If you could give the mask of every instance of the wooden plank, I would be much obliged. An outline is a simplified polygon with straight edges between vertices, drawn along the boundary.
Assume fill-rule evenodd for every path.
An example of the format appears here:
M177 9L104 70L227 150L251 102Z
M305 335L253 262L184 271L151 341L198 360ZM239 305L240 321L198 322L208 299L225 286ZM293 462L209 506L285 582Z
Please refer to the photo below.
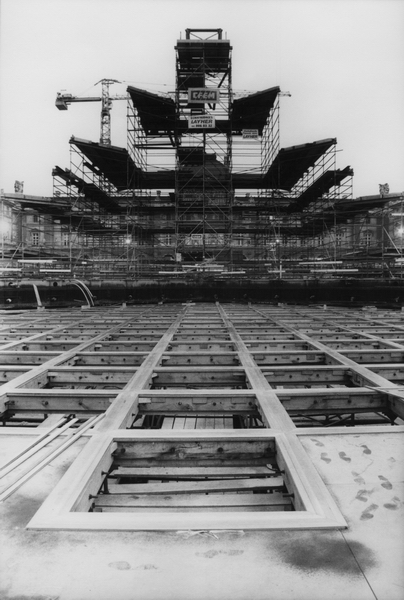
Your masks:
M267 464L275 457L276 445L274 439L255 439L251 433L248 439L230 439L223 436L216 439L208 437L204 439L174 441L173 439L156 439L152 442L145 441L140 439L127 440L123 442L117 440L117 448L114 454L114 461L127 461L147 458L157 460L183 460L219 459L223 462L241 458L245 460L257 458L266 459ZM195 431L189 430L184 432L192 435Z
M243 308L231 305L228 309L229 319L220 321L226 325L226 344L237 352L238 356L243 356L244 361L236 372L240 375L240 383L233 379L229 384L251 386L250 390L219 390L218 398L242 400L239 407L246 406L246 401L255 404L257 396L261 405L271 418L270 425L279 431L272 436L283 440L280 449L275 447L275 443L269 441L270 431L261 429L216 431L212 429L200 430L129 430L119 429L126 426L123 409L127 411L137 410L136 398L151 399L149 403L142 403L142 406L147 407L164 397L167 402L183 401L190 397L197 408L195 400L212 402L212 392L217 394L219 385L229 385L224 377L218 382L214 380L205 384L210 367L204 368L199 367L199 371L193 367L174 370L169 367L160 367L158 362L163 356L169 356L170 352L167 346L162 350L164 343L175 344L174 335L170 338L163 333L154 349L159 351L153 355L157 361L151 361L148 365L129 373L123 369L94 368L95 377L111 377L112 383L114 376L121 377L124 373L133 378L130 384L131 394L125 407L117 401L109 410L110 421L104 432L92 435L80 458L80 462L75 469L69 469L68 477L58 491L58 500L62 505L62 509L55 507L52 516L58 523L71 528L76 524L92 528L96 522L99 527L125 529L134 527L144 529L164 529L196 527L216 524L220 528L224 527L239 528L244 525L248 528L264 528L269 526L265 516L261 517L245 514L245 518L239 519L236 513L229 518L225 513L235 507L225 507L222 515L197 515L187 520L182 513L167 521L154 514L149 517L144 513L138 518L128 519L126 515L105 515L105 519L98 519L99 515L74 514L66 511L75 510L88 510L90 495L96 495L102 482L102 476L110 467L113 460L116 465L120 464L132 469L146 466L170 469L185 467L220 468L226 467L231 469L263 467L275 458L275 450L280 459L288 484L289 491L295 491L302 514L296 520L283 517L272 522L274 528L285 526L285 523L299 527L312 526L326 527L325 520L324 515L328 514L320 502L316 502L316 493L324 500L316 480L314 480L315 494L305 488L311 485L311 472L304 457L304 451L297 439L295 429L290 427L290 421L285 416L285 411L273 390L251 355L251 349L247 348L242 339L243 331L238 338L232 332L232 319L236 330L242 326L242 315L247 324L254 312L247 307ZM209 390L198 389L192 390L181 389L161 390L152 390L148 389L152 382L150 377L156 372L161 373L170 373L174 376L169 385L176 385L179 377L185 374L188 378L186 385L202 385L209 385ZM344 384L344 377L350 370L342 366L320 368L311 365L306 369L300 366L300 372L307 374L310 369L318 369L317 373L331 374L336 373L339 379L336 383ZM187 309L180 316L176 309L167 316L167 324L176 321L179 325L188 317L196 317L192 313L193 309ZM192 496L206 498L213 494L199 490L201 482L197 481L186 482L177 480L171 484L180 484L183 490L185 483L195 485ZM78 369L77 365L69 373L75 385L87 384L88 380L78 380L77 373L82 376L91 369ZM188 343L194 348L191 344L206 343L209 351L209 345L217 347L217 354L222 355L220 347L222 340L201 342L200 336L192 335L198 339ZM215 496L223 498L223 484L230 483L227 475L221 475L221 480L202 482L222 486ZM143 484L149 493L138 494L145 497L150 496L151 485L162 487L164 483L138 484L128 483L138 491ZM252 498L259 496L273 496L273 494L254 494L250 493L236 494L230 491L227 495L248 496ZM283 328L276 328L272 335L268 334L277 344ZM285 379L285 367L271 367L268 371L275 371ZM47 511L40 509L41 513L35 522L43 524L47 517ZM172 510L176 510L175 505L179 498L185 495L177 490L174 495ZM183 417L183 426L193 417L177 412L177 417ZM252 507L241 506L239 512L256 510L255 499ZM163 492L152 495L156 498L166 498L167 488ZM300 356L307 355L303 340L298 340L302 347ZM225 441L235 440L233 447L225 447ZM130 338L131 332L129 330L117 334ZM231 423L231 419L225 419L221 415L220 424ZM337 518L333 521L339 526L344 526L343 520ZM250 437L250 447L245 446L247 432ZM219 423L217 417L209 425L216 427ZM118 450L111 455L111 450L115 443ZM246 480L247 476L241 476L235 483ZM263 435L267 435L263 449L258 445L265 440ZM205 418L214 418L213 413L206 413ZM216 308L209 312L217 315L220 311ZM250 482L262 476L258 475L247 480ZM167 479L157 473L155 479ZM119 502L125 494L116 494ZM292 366L287 374L293 373L296 367ZM265 448L272 450L271 456L267 455ZM155 509L145 506L146 513ZM185 331L178 328L177 333L183 335ZM100 378L97 384L108 383ZM292 345L294 335L288 335ZM214 366L211 375L218 374ZM257 329L262 332L257 318ZM286 389L288 381L281 383ZM313 353L320 356L322 352L318 351ZM198 316L204 308L199 307ZM165 418L163 426L169 423ZM184 341L184 351L186 351L186 341ZM283 486L284 478L279 478ZM193 434L201 436L198 440ZM308 394L304 400L310 400ZM197 376L202 373L203 379ZM292 402L295 397L289 396ZM233 402L236 410L237 402ZM229 433L228 438L222 436ZM110 440L110 448L106 445ZM229 371L229 368L219 370ZM313 383L318 383L315 377ZM154 378L153 385L157 385ZM286 432L284 437L281 431ZM244 394L243 400L240 393ZM197 323L195 329L199 329ZM227 335L230 330L231 336ZM329 395L323 397L328 399ZM315 507L316 513L313 517ZM62 510L66 512L56 512Z
M112 506L98 506L96 503L92 513L100 512L103 513L125 513L126 516L129 513L144 513L144 519L151 513L158 514L179 513L179 519L183 514L204 513L209 512L210 514L215 513L241 513L260 512L264 513L271 512L282 513L287 510L290 510L290 505L269 505L235 506L221 506L197 507L177 507L175 506L162 508L156 507Z
M42 322L45 326L36 334L34 328L27 330L28 337L24 336L24 344L28 344L32 341L39 340L45 335L48 336L50 335L55 336L66 327L66 322L61 322L59 318L52 320L52 318L48 313L47 317L35 321L36 324ZM21 346L21 341L12 341L2 347L2 350L7 350ZM89 325L93 322L96 317L95 315L92 315L82 321L80 321ZM22 325L16 326L16 330L22 332ZM74 322L77 321L77 313L74 317ZM77 342L68 341L71 344L77 344ZM32 332L32 336L28 334Z
M195 403L202 404L212 400L217 402L226 401L242 405L246 403L252 403L255 399L255 395L253 391L248 389L225 389L219 388L207 390L205 389L186 389L151 389L139 392L139 399L140 403L144 399L155 404L160 403L169 403L178 400L183 402L188 401Z
M120 352L116 351L102 352L96 351L98 352L84 352L78 353L75 357L75 365L86 365L90 366L95 365L103 365L107 366L112 365L140 366L147 355L143 352Z
M198 351L216 351L220 350L222 352L234 352L234 345L226 341L210 342L197 342L193 341L192 343L185 341L182 342L171 340L170 345L174 351L182 352L185 351L197 352Z
M198 416L196 419L196 426L195 428L199 430L202 429L207 429L206 426L206 417L202 417Z
M82 512L78 513L58 514L49 518L42 506L27 526L28 529L52 530L57 529L72 531L82 530L93 531L162 531L195 530L199 531L234 530L262 531L303 530L335 530L346 526L338 519L334 520L326 518L322 515L290 511L272 511L263 513L262 511L204 511L197 513L183 511L171 514L164 511L158 511L151 515L124 512L124 514L114 513L106 514L94 512L90 515Z
M252 493L201 494L165 495L163 496L148 494L138 496L121 494L100 494L95 501L95 506L102 507L118 507L155 508L159 509L174 508L183 509L184 507L191 508L195 508L200 507L205 509L219 507L251 507L256 506L261 507L272 506L279 510L286 506L291 506L291 501L289 497L285 497L280 493L275 492L271 493L264 493L250 494Z
M165 430L166 429L173 429L174 423L174 417L170 417L164 416L164 419L161 428Z
M215 413L246 414L257 413L256 402L256 396L247 392L239 394L244 390L222 390L215 388L211 392L209 388L195 389L180 388L176 387L175 390L150 390L146 393L142 391L139 395L139 409L142 413L169 414L173 413L183 416L193 416L197 413L206 416L215 416Z
M281 403L261 371L253 359L248 349L232 323L228 318L224 310L219 305L219 309L224 321L228 327L229 333L239 353L240 361L244 369L250 385L256 395L259 405L258 409L261 414L264 421L268 427L285 430L293 430L295 427L293 422L287 414Z
M223 429L224 427L224 421L223 417L219 416L214 416L214 429Z
M53 357L46 362L17 377L11 381L6 383L2 387L2 394L0 397L0 412L4 411L8 392L17 388L26 386L35 387L43 387L47 382L47 376L49 369L65 363L74 358L77 352L83 351L87 348L88 340L80 344L76 347L72 349ZM131 319L127 319L111 328L108 327L104 332L92 338L93 343L101 340L104 336L112 333L127 323L130 323Z
M184 429L185 419L185 418L176 416L174 419L173 429Z
M87 367L58 366L49 370L46 374L46 382L53 387L57 387L64 385L82 383L99 385L103 383L106 384L114 384L122 387L127 384L136 372L137 367L127 367L121 366L117 367L109 366L108 368L95 366ZM29 387L33 387L30 383Z
M392 434L397 434L402 435L404 432L404 425L398 425L393 427L390 424L386 425L365 425L360 427L360 430L354 427L349 426L345 427L331 427L327 428L321 427L314 427L308 430L304 429L297 430L297 435L300 439L301 436L312 436L325 435L340 436L344 438L348 435L358 435L358 431L360 431L360 435L375 434L379 435L382 437Z
M141 477L151 479L178 479L194 477L198 478L217 477L267 477L272 473L276 472L271 465L258 466L236 467L231 466L225 467L199 467L195 468L185 467L140 467L136 468L128 467L119 467L112 472L112 477Z
M65 418L63 416L62 420L60 414L51 414L53 415L48 415L46 419L44 419L44 421L38 425L38 428L51 430L55 427L64 422Z
M354 384L358 384L363 386L364 382L375 388L381 387L386 394L388 394L390 407L393 412L400 418L404 418L404 392L399 389L395 385L374 372L337 351L328 347L320 342L311 340L308 336L297 329L288 327L291 332L299 338L310 342L313 346L326 353L334 361L343 365L351 370L353 374L352 380Z
M166 457L160 460L150 457L131 457L127 459L119 457L114 457L114 466L148 467L151 466L178 466L178 458L172 458ZM239 455L236 454L228 456L228 460L235 466L261 466L267 464L271 457L253 456ZM194 467L222 466L227 464L227 460L219 457L205 456L187 459L187 465ZM180 430L190 432L197 431L214 431L216 430L200 429L192 430ZM159 430L168 433L179 431L174 429ZM136 429L136 433L143 431L154 431L156 430ZM228 432L228 430L220 430Z
M6 405L13 413L24 412L65 413L76 413L78 412L91 413L103 412L107 410L113 400L119 392L119 390L100 390L42 389L40 390L24 389L18 389L8 393L7 398Z
M0 497L0 502L5 500L27 481L48 464L56 458L67 448L80 438L86 430L96 425L96 424L104 415L98 415L98 416L81 425L75 432L71 432L62 444L46 456L28 472L10 486L1 492Z
M177 482L152 483L144 484L109 484L109 492L112 494L174 494L222 492L239 491L263 489L276 489L284 487L284 481L282 477L277 476L264 479L260 478L225 480L204 481L190 482L185 481Z
M373 390L364 387L360 388L347 388L333 387L332 384L330 388L322 388L300 389L295 390L287 389L277 389L277 394L283 405L290 414L308 414L312 415L341 414L361 412L374 412L384 410L388 407L388 403L387 398L382 391Z
M151 378L155 371L156 367L160 362L163 354L179 326L186 309L182 309L178 314L164 334L125 387L118 395L107 412L104 420L100 427L100 431L106 431L110 429L117 429L121 427L125 427L132 419L133 414L137 413L138 394L141 389L150 387Z
M205 420L205 427L208 429L215 429L215 418L207 417Z
M36 439L32 444L11 459L7 464L2 466L0 470L0 478L4 477L18 466L23 463L51 442L63 434L70 436L74 434L74 429L70 427L79 420L75 418L66 422L66 419L58 419L62 423L61 427L54 427L51 431L47 431Z
M163 357L162 362L162 367L191 367L189 366L198 367L215 367L223 365L227 367L236 366L238 365L238 358L224 354L212 356L202 356L197 353L195 355L173 356L172 355Z

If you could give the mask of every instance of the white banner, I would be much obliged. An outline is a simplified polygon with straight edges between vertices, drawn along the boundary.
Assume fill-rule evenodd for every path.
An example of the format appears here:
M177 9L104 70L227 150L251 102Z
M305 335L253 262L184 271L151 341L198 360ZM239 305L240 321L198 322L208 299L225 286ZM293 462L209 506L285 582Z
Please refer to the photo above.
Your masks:
M218 88L188 88L188 103L215 103L219 102L220 98L220 92Z
M191 129L208 129L215 128L215 120L213 116L209 115L193 115L188 117L189 127Z

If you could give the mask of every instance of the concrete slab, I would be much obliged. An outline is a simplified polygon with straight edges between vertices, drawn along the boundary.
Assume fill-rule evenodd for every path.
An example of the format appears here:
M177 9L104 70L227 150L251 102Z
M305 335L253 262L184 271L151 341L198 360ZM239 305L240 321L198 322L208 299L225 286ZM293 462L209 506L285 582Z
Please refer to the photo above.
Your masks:
M71 448L28 482L0 506L1 528L1 547L0 556L1 578L0 597L4 600L93 600L154 600L171 598L175 600L243 600L250 598L257 600L373 600L377 598L388 600L400 598L400 557L403 549L396 521L401 508L381 510L382 505L391 501L391 494L402 497L402 488L389 490L378 477L379 471L395 486L399 468L394 462L389 470L366 471L377 499L364 502L355 498L359 484L342 481L341 470L348 466L341 458L325 463L321 458L321 449L333 457L337 451L363 452L365 446L376 453L375 442L369 436L352 440L346 445L340 435L329 441L323 436L303 437L303 444L326 480L343 513L349 520L349 530L345 531L209 532L131 533L105 532L29 531L24 527L79 452L79 446ZM361 519L364 509L374 503L380 505L380 509L373 511L373 518ZM6 439L0 436L0 447ZM7 435L7 445L13 436ZM319 440L324 446L316 446Z
M242 600L246 598L286 600L323 600L327 598L335 600L373 600L373 595L359 567L339 532L271 532L271 534L234 532L209 533L202 532L191 535L187 532L158 534L136 533L32 532L16 529L7 531L2 559L6 571L2 591L3 600L14 598L57 598L61 600L82 600L89 599L106 600L163 599L188 600L231 599Z
M341 533L346 541L364 575L378 600L401 600L404 596L404 574L402 566L404 562L403 524L404 520L404 433L386 433L384 428L384 433L361 434L355 429L355 433L332 435L309 435L300 437L304 446L337 503L349 526L347 530Z

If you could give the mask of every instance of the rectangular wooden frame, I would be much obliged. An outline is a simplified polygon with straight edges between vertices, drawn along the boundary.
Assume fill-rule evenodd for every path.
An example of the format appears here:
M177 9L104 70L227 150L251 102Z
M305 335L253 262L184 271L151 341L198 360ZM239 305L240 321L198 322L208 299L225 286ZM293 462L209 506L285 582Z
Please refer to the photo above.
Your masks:
M151 530L245 530L310 529L327 529L346 528L346 523L321 480L315 482L314 489L310 482L312 473L308 474L293 447L294 443L286 433L269 430L258 430L252 435L248 430L178 431L145 430L141 431L115 430L104 433L93 433L88 445L83 449L80 460L76 460L28 524L28 529L99 530L123 530L128 531ZM104 476L112 462L112 452L117 448L117 442L178 441L247 440L275 440L279 467L283 470L286 483L293 490L296 504L302 509L291 512L241 512L217 513L211 512L191 513L187 512L171 513L166 512L156 513L106 513L88 512L90 499L98 493ZM324 487L319 495L319 485Z

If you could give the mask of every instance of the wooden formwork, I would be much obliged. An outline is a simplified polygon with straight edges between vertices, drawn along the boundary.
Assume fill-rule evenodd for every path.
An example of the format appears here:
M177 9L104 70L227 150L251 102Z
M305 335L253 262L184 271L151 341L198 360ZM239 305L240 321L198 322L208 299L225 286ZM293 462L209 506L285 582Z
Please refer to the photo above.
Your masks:
M7 497L54 456L49 453L21 478L7 479L24 460L33 460L36 448L60 437L59 453L80 438L87 440L84 448L28 525L33 529L100 529L131 530L148 529L330 529L347 527L344 519L300 441L308 431L323 435L335 432L370 431L401 424L404 416L403 391L404 314L396 311L353 310L258 304L198 304L188 303L57 311L31 311L2 315L0 329L0 405L5 433L26 427L38 434L31 446L0 469L0 478L8 484L0 490L0 500Z

